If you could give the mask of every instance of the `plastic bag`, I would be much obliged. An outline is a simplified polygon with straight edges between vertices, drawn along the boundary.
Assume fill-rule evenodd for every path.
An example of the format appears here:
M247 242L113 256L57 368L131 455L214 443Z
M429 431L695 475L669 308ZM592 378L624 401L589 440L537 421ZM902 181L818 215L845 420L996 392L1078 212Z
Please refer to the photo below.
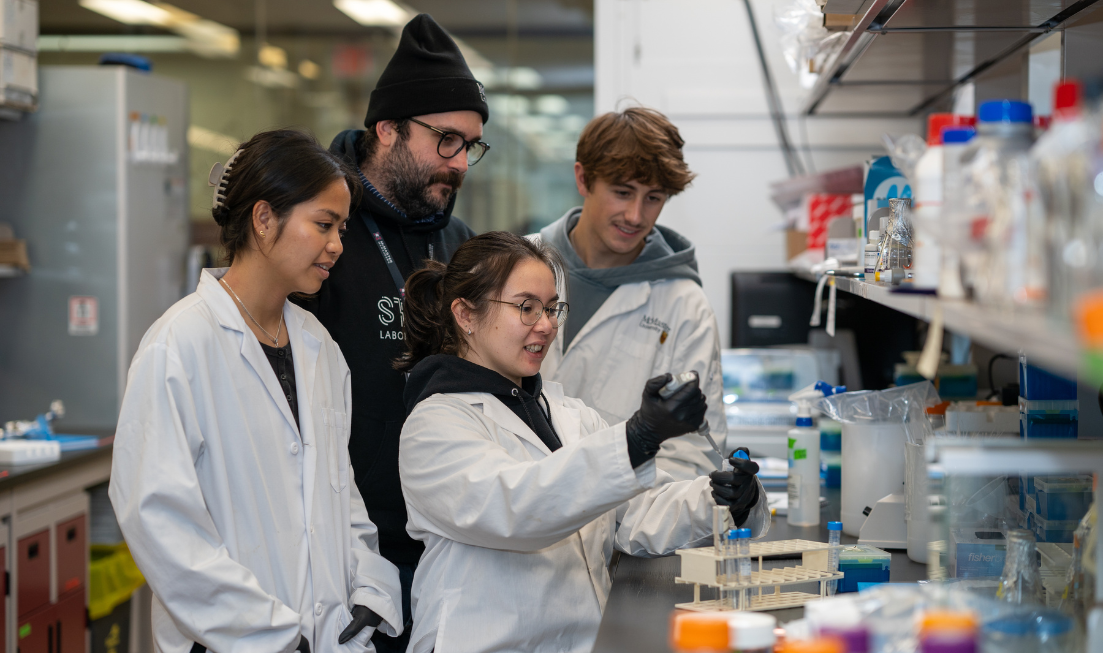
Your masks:
M835 420L844 423L903 423L908 442L921 445L932 431L926 415L926 408L940 403L939 396L932 383L926 381L879 391L860 391L843 393L820 399L814 403L813 407Z
M803 88L811 88L815 83L819 73L827 62L843 44L850 32L832 32L823 27L824 14L816 0L787 0L776 5L774 15L775 23L781 32L780 42L785 59L791 71L799 75L800 83Z

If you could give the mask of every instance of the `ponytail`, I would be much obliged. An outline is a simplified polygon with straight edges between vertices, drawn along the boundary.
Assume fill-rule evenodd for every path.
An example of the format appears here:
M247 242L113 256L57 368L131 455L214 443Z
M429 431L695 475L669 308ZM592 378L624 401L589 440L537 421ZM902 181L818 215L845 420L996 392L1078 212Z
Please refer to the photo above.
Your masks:
M483 319L492 304L488 300L500 294L517 263L529 259L540 261L549 267L557 279L565 279L562 262L557 252L545 245L508 232L497 231L479 235L462 244L447 265L436 261L428 261L426 267L415 272L406 280L405 291L403 333L407 350L394 363L395 370L407 372L426 357L437 354L463 355L467 348L467 341L452 312L452 305L457 298L465 301L476 319Z
M453 349L458 335L452 332L458 330L449 308L445 316L443 308L443 286L447 265L434 260L428 260L425 267L415 272L406 280L403 307L403 330L407 351L395 362L394 367L401 371L409 371L417 361L444 350L446 341L449 345L448 349Z

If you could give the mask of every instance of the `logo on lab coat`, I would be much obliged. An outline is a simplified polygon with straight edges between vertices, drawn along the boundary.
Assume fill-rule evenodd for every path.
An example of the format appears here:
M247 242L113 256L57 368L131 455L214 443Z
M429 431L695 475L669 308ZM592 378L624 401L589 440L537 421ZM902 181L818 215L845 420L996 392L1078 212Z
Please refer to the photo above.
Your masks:
M383 296L377 303L377 307L379 311L379 319L381 324L386 327L393 327L398 326L398 330L390 329L380 329L380 339L400 340L404 339L404 335L400 328L404 325L404 311L401 297L393 297Z
M656 331L669 333L671 330L670 326L657 318L647 316L643 316L639 325L640 327Z

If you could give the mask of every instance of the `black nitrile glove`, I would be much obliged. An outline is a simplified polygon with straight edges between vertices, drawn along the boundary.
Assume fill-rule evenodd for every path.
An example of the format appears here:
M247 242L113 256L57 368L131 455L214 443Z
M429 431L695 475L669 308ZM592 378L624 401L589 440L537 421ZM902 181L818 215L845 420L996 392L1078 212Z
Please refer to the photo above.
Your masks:
M704 421L707 405L705 396L699 388L699 382L687 383L668 399L662 399L658 391L674 377L668 373L648 380L645 385L640 409L626 422L627 445L631 463L634 469L654 457L665 440L696 431Z
M375 613L370 608L360 605L355 605L352 610L352 620L339 636L338 643L343 645L362 631L365 626L375 628L382 622L382 617Z
M713 497L717 504L728 506L735 524L739 526L746 522L750 512L757 503L759 498L758 483L755 476L759 470L759 465L751 460L736 457L733 452L729 459L734 471L716 471L710 473L710 477ZM747 449L742 447L738 449L747 453Z
M310 653L310 647L309 642L304 635L300 635L300 640L296 650L299 653Z

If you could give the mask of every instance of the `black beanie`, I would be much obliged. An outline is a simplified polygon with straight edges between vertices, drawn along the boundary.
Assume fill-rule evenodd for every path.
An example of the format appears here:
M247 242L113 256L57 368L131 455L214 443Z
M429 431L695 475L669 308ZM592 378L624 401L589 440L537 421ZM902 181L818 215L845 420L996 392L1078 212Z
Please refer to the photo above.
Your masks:
M428 114L464 110L477 111L481 116L484 124L488 120L489 112L483 85L475 80L455 41L427 14L419 14L404 27L397 50L381 75L375 89L371 93L364 125L369 128L380 120L393 120Z

